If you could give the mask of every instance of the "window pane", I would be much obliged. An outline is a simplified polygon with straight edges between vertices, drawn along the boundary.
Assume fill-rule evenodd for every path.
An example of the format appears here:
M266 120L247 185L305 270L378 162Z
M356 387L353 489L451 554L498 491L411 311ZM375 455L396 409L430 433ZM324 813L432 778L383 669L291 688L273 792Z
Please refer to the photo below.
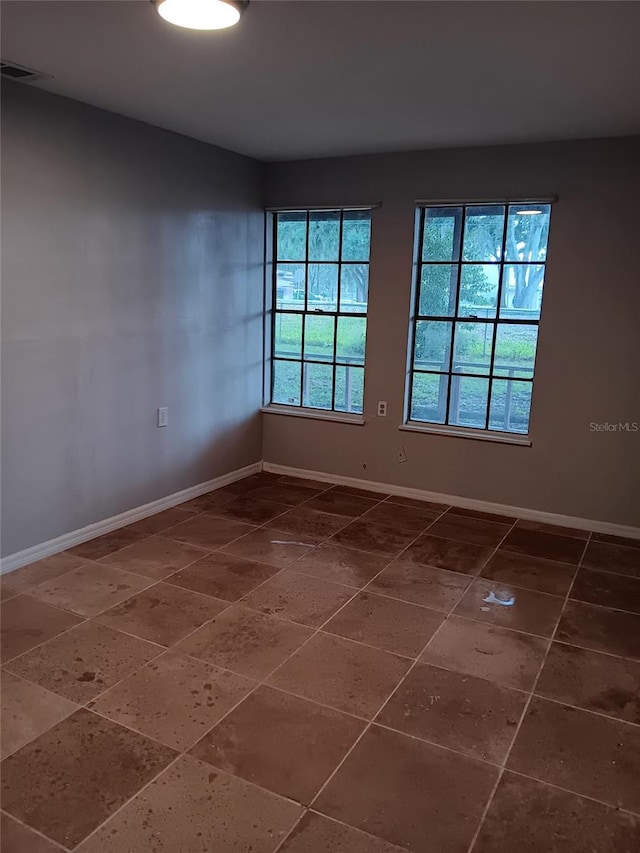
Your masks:
M500 324L497 329L494 365L494 375L533 378L533 372L536 352L538 327L534 325L522 325Z
M305 288L305 264L281 263L276 266L276 307L280 309L299 310L304 310Z
M493 340L493 324L483 323L456 323L455 334L453 364L453 371L459 373L490 374L491 355Z
M456 425L484 429L486 421L489 379L452 375L451 380L451 395L449 423Z
M371 211L345 211L343 217L342 260L349 261L369 261L370 251L371 219Z
M274 354L277 357L294 358L301 358L302 336L302 314L276 313L274 323Z
M293 405L300 405L301 375L301 362L283 361L273 360L273 385L272 402Z
M311 408L332 409L332 400L333 366L320 364L304 363L303 368L304 372L303 393L303 405Z
M510 205L508 218L505 257L507 261L519 261L527 263L534 263L546 260L550 218L551 205L530 204Z
M340 211L317 211L309 213L309 261L338 261L340 229Z
M532 382L527 382L495 379L492 384L489 428L511 432L527 433L529 428L529 420L531 400Z
M308 264L308 301L307 310L312 311L316 309L331 311L337 311L338 275L338 264L321 264Z
M497 261L501 258L505 212L504 205L481 205L479 206L471 206L466 209L463 249L463 260L480 262L485 261Z
M500 268L498 264L463 264L461 270L461 279L458 316L471 316L481 318L485 317L492 318L496 316L496 308L499 280Z
M335 322L333 316L324 316L306 315L305 322L304 358L319 361L332 361L334 353L334 330Z
M413 380L410 419L435 423L445 423L446 417L446 408L449 377L441 374L414 373Z
M426 264L422 266L421 276L419 309L420 315L435 316L455 316L458 265L436 264Z
M436 371L440 372L449 370L452 327L452 322L444 321L418 321L416 325L416 333L414 359L414 367L418 369Z
M352 313L366 313L367 309L369 268L367 264L348 264L341 267L340 298L340 311Z
M545 267L539 264L510 264L504 266L500 317L518 319L539 319L542 299Z
M306 256L306 213L302 212L277 213L277 260L305 261Z
M354 317L338 317L336 356L337 361L349 363L364 364L366 332L366 318Z
M335 410L340 411L358 413L362 413L363 405L364 368L360 367L346 366L336 365L336 374L335 399L334 406Z
M454 208L441 207L437 208L426 208L424 216L423 246L422 261L457 261L459 257L460 238L462 219L462 208Z

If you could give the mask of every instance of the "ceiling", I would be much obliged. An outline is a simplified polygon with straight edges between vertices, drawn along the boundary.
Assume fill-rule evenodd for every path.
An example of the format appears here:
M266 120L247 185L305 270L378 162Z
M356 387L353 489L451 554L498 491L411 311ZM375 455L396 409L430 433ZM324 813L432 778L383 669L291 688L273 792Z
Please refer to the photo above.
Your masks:
M640 2L529 2L522 0L507 2L388 2L364 0L330 2L253 0L239 25L227 31L204 33L174 28L159 17L148 0L44 2L2 2L2 58L38 69L54 77L35 86L267 161L427 148L640 134Z

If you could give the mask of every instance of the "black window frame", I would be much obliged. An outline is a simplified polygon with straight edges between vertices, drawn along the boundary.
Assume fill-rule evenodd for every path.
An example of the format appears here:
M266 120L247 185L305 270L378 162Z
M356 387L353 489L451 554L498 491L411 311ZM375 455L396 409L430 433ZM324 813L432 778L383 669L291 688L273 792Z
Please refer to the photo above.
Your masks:
M265 390L268 390L267 405L271 408L292 409L318 416L334 415L360 418L364 413L364 400L366 376L366 347L368 328L368 311L372 214L372 206L352 206L348 207L305 207L285 208L269 211L271 218L271 231L269 248L271 271L270 314L271 312L269 354L270 374ZM310 215L323 213L339 213L339 239L337 260L317 260L309 258L310 228ZM306 218L305 227L306 248L304 260L278 258L278 218L279 214L304 214ZM309 308L308 289L310 265L338 266L338 275L335 311L316 307ZM343 247L343 229L345 213L369 213L369 254L366 260L346 260L342 259ZM278 264L294 264L304 266L305 272L304 303L300 308L285 309L277 307ZM333 345L332 358L323 360L305 357L306 316L333 317ZM365 311L340 311L342 297L342 269L350 265L367 267L367 302ZM338 358L338 321L342 318L360 318L365 320L365 351L361 362L350 362L345 358ZM332 369L331 408L305 405L305 364L318 364ZM276 361L281 362L286 361L300 364L300 378L299 403L273 401L275 372L274 365ZM299 359L276 355L276 326L278 315L301 316L301 342ZM362 405L360 409L336 408L336 374L338 368L345 368L345 397L348 393L349 381L349 368L356 368L362 371Z
M544 285L538 318L501 318L500 313L503 290L505 266L544 266L543 282L546 282L547 253L544 260L516 261L505 257L510 210L515 207L528 207L542 205L549 208L549 239L554 198L538 199L516 199L489 201L419 202L416 207L414 247L414 275L405 396L405 425L448 432L453 435L468 432L481 434L528 437L530 432L531 412L538 349L537 345L530 378L495 374L495 360L496 340L499 327L516 325L540 327ZM467 209L504 207L504 219L499 261L464 261L463 250ZM464 263L497 266L498 272L495 317L481 317L460 314L461 275ZM491 426L491 400L493 381L524 382L531 384L530 407L526 431ZM492 325L491 357L487 373L455 372L454 364L456 323L486 323ZM459 228L457 259L433 260L424 258L425 214L430 209L462 209ZM438 264L456 268L455 309L451 315L424 315L420 313L421 286L423 266ZM447 322L451 324L447 372L415 369L415 351L418 323L422 321ZM483 427L451 422L452 384L456 378L458 387L462 379L467 377L488 380L486 412ZM416 373L447 377L447 395L444 421L430 421L412 417L414 385L414 377ZM507 404L505 404L505 420L507 420ZM509 398L512 393L510 387L507 392Z

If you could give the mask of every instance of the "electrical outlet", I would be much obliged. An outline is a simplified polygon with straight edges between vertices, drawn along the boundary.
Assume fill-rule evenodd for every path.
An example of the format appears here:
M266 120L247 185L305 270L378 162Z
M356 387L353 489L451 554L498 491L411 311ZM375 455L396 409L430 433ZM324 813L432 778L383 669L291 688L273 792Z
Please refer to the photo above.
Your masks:
M378 401L377 408L377 415L380 417L387 417L387 401Z
M157 411L157 427L166 427L168 424L168 407L160 407Z
M407 461L407 456L405 450L403 446L399 446L398 448L397 455L397 459L398 463L406 463Z

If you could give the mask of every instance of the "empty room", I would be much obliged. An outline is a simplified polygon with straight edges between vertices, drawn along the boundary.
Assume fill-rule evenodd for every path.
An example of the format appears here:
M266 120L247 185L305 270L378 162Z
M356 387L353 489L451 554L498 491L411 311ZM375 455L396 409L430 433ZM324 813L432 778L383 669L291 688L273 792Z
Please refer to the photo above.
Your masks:
M0 852L19 853L639 853L640 832L640 2L552 0L2 0L1 22L1 229Z

